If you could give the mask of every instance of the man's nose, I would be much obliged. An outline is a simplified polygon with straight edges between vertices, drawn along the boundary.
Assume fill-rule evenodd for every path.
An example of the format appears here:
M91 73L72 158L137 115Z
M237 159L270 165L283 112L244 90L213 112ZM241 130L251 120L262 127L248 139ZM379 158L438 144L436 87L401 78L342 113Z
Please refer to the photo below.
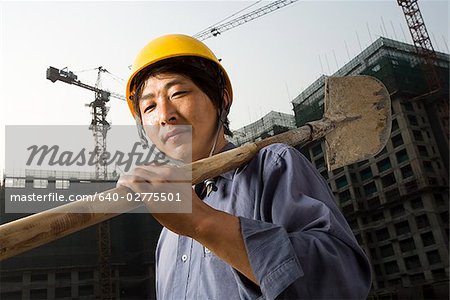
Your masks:
M165 100L161 101L159 108L159 124L163 126L169 124L173 125L177 123L178 118L176 106L168 99Z

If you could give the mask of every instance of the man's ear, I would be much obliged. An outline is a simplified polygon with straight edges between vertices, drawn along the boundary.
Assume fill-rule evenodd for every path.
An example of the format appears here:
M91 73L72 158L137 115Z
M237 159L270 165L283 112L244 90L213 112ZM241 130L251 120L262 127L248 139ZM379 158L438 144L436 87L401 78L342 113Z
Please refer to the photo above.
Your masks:
M224 110L228 113L230 109L232 101L231 100L230 95L227 89L224 89L223 97L223 101L222 108Z

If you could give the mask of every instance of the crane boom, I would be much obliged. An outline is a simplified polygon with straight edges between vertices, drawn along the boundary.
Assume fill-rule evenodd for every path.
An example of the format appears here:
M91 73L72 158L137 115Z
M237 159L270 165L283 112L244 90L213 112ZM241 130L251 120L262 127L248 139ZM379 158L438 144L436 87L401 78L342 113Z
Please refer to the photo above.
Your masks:
M47 70L46 75L47 73L47 79L53 82L60 81L78 86L95 92L101 95L101 98L106 102L108 102L110 97L113 97L122 100L126 101L126 98L122 95L104 90L98 88L81 82L78 78L76 74L64 68L60 70L56 68L50 66Z
M249 13L245 14L225 23L216 26L212 26L192 36L202 41L222 33L233 28L265 15L286 6L296 2L299 0L279 0L271 3Z

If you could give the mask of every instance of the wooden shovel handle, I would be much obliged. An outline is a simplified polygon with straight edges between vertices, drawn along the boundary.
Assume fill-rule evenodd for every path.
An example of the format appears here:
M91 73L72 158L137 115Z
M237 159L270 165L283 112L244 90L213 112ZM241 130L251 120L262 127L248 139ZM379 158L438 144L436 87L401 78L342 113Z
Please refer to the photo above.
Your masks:
M91 202L80 201L71 203L0 225L0 261L14 256L29 250L109 219L122 213L128 212L140 205L135 202L122 201L110 202L98 201L99 195ZM194 162L186 167L192 169L192 184L196 184L242 166L256 155L260 149L267 145L280 142L295 145L308 140L311 136L311 130L309 126L305 126L255 143L247 144L205 159ZM125 187L118 187L102 193L105 198L110 194L116 194L125 199L129 189Z

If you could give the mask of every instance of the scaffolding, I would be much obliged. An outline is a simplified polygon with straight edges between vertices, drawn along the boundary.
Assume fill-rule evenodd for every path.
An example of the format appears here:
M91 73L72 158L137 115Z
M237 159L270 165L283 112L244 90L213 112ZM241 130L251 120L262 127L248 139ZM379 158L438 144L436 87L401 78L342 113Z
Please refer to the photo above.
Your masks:
M232 142L237 145L241 145L246 143L260 140L286 131L295 128L295 119L293 115L288 114L274 111L270 111L270 112L257 121L241 128L237 130L233 131L234 136L231 139Z
M369 75L377 78L383 82L386 86L391 95L400 91L407 97L426 93L428 89L427 82L421 70L421 62L414 46L404 43L386 38L380 37L358 55L331 76ZM324 85L326 76L322 75L312 84L295 98L292 102L294 109L296 124L299 127L312 120L320 119L323 115L324 109L323 105L324 99ZM450 57L448 54L436 52L436 58L435 65L444 79L442 84L445 91L449 89L448 70L450 67Z

